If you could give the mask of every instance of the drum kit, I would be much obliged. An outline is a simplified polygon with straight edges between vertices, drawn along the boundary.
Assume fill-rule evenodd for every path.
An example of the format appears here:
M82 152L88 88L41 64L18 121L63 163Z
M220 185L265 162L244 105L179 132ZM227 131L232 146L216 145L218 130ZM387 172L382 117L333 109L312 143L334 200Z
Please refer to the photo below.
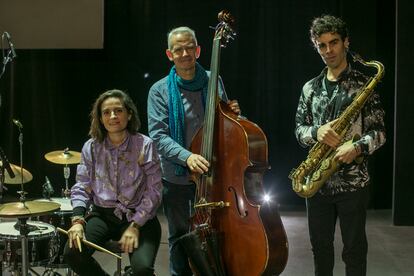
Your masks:
M33 271L31 267L43 266L48 269L59 268L64 268L68 269L68 274L71 274L69 267L63 260L63 250L68 237L57 235L56 228L62 228L66 229L70 228L71 222L71 217L73 213L70 201L70 193L68 181L70 175L69 164L76 164L80 162L80 153L66 149L62 151L55 151L45 154L45 159L52 163L64 165L65 188L62 192L63 198L56 197L27 201L25 197L26 193L23 189L23 184L30 182L33 178L32 174L21 166L9 164L10 168L6 170L2 168L7 160L0 160L0 172L0 185L5 184L20 184L21 188L19 201L15 202L0 204L0 219L9 221L4 221L0 222L0 260L2 258L0 274L3 269L7 269L12 275L28 275L29 270Z
M80 163L80 153L71 151L67 148L62 151L55 151L47 153L44 157L52 163L64 165L65 189L62 189L62 198L50 198L50 191L46 200L38 200L28 201L24 189L24 184L30 182L33 178L32 174L27 170L23 168L23 125L18 119L12 119L13 124L19 129L20 161L19 166L9 163L2 149L0 148L0 262L0 276L6 268L13 275L29 276L29 269L36 275L40 275L30 268L37 266L51 267L53 265L64 268L68 268L68 274L72 274L69 266L63 263L63 248L67 238L63 239L58 236L56 230L65 231L58 226L70 227L70 217L73 213L70 201L70 192L68 182L70 170L68 165ZM2 200L4 184L20 184L19 201L1 204ZM9 42L9 49L6 56L3 50L4 59L2 74L0 71L0 80L5 71L6 65L16 57L13 47L10 41L10 36L6 31L2 37L7 34ZM105 251L96 245L89 243L98 250Z

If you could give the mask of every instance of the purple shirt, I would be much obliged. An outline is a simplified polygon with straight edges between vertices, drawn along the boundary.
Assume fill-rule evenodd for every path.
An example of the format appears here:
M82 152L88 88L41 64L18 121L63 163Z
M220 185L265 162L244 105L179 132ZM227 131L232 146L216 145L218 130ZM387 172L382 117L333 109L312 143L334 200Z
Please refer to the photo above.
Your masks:
M89 139L84 145L82 149L81 161L77 168L76 184L71 188L71 201L74 208L80 206L85 208L92 202L94 205L106 208L116 208L114 214L121 219L123 213L125 213L128 221L134 221L140 225L144 225L146 221L154 217L160 204L162 187L161 180L161 173L158 154L152 140L143 134L138 133L133 135L129 134L123 143L117 147L111 144L107 137L102 144L93 139Z

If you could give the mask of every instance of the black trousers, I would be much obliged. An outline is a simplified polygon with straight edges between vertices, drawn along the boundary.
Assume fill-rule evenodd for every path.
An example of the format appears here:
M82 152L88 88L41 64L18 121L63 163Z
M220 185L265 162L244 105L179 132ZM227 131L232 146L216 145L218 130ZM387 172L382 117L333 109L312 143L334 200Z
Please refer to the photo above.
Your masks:
M181 236L188 233L191 227L190 222L190 216L192 211L192 207L194 203L195 189L195 185L182 185L170 183L164 180L163 181L163 208L168 222L169 236L168 238L169 242L169 248L170 258L169 262L170 274L173 276L189 276L193 275L188 261L188 257L183 247L179 243L178 241Z
M134 275L152 276L154 272L154 265L157 252L159 248L161 236L161 227L157 217L147 222L144 226L140 227L139 240L139 247L129 254L130 262L133 274ZM95 208L88 218L85 231L85 235L87 240L98 245L103 246L108 240L119 240L126 229L130 224L126 219L120 220L113 214L113 208ZM75 272L80 275L107 275L98 263L92 256L95 250L92 248L84 245L81 253L74 246L71 250L66 242L64 253L64 260L71 268Z
M366 187L355 192L351 192L330 196L326 196L319 193L312 197L307 199L307 207L309 230L311 244L314 257L315 275L320 276L332 276L334 265L334 235L337 218L339 218L342 240L343 244L342 259L346 266L346 276L358 276L366 275L367 257L368 246L365 229L366 219L366 210L368 203L369 195L369 191Z

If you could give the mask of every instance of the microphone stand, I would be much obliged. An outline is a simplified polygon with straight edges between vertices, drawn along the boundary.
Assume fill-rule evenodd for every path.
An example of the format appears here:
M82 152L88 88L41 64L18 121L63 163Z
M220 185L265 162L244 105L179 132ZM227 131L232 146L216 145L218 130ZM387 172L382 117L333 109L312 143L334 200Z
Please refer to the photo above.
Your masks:
M3 60L2 62L3 64L2 69L0 75L0 81L4 74L6 69L7 64L12 61L15 55L14 55L9 42L9 48L7 53L5 56L5 49L4 44L3 42L6 36L6 32L4 32L1 37L1 44ZM3 160L0 167L0 203L2 202L3 196L3 189L7 190L5 186L4 187L5 173L4 171ZM1 90L0 92L0 110L1 112L2 103L2 99Z
M3 63L2 72L0 74L0 80L1 78L5 72L6 67L9 62L12 61L12 57L11 50L9 50L6 56L3 57Z
M5 69L8 63L13 60L12 57L11 51L8 51L7 55L3 58L3 65L2 72L0 74L0 78L2 77L5 72Z
M8 63L12 61L14 56L13 53L13 51L10 47L6 55L5 56L5 52L3 42L6 35L6 33L5 31L2 35L1 40L1 44L3 51L2 49L3 58L3 62L2 60L3 65L2 70L0 74L0 80L1 78L5 72L6 67ZM0 108L1 106L1 96L0 98Z

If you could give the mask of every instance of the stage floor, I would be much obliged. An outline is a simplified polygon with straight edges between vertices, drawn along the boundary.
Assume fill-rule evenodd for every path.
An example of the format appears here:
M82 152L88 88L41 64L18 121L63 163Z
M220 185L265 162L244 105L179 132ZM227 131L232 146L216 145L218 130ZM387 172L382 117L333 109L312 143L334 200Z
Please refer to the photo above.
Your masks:
M404 226L392 226L391 210L368 210L367 231L369 243L368 264L367 275L372 276L409 276L414 275L414 227ZM287 265L282 275L293 276L300 276L313 275L313 265L312 254L308 234L306 215L305 210L285 211L281 211L282 220L288 236L289 246L289 257ZM159 217L163 230L160 248L156 262L156 270L157 276L168 276L168 254L167 229L165 217L160 212ZM335 266L334 275L344 275L344 265L341 258L342 243L340 239L340 230L337 228L335 247ZM116 259L109 255L98 252L95 255L96 259L102 264L104 269L112 275L116 269ZM123 256L123 266L128 264L128 257L125 253ZM41 275L45 271L41 268L32 268ZM64 271L60 270L55 271L64 275ZM3 275L10 275L10 274L3 270Z

